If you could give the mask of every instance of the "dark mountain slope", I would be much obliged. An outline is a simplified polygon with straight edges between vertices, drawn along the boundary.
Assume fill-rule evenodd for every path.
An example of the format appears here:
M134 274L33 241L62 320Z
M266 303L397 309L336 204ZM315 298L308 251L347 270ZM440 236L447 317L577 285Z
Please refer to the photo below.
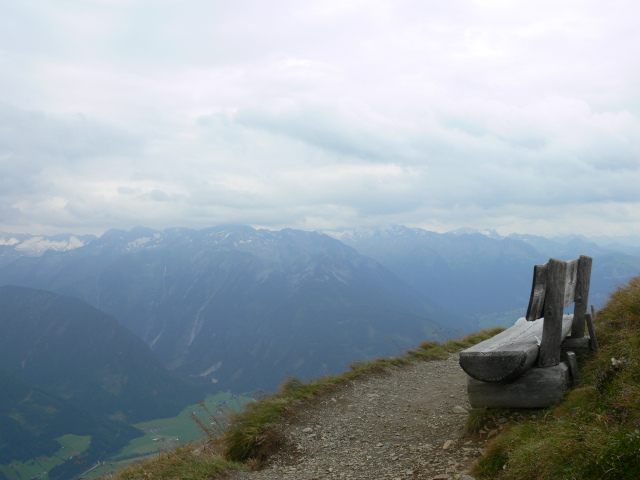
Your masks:
M14 286L0 287L0 330L4 333L0 338L0 366L28 384L68 400L74 404L94 413L123 417L132 422L176 414L185 404L200 399L203 394L201 387L194 387L168 373L142 341L117 322L114 318L75 298Z
M60 449L61 445L54 439L69 434L92 437L89 448L81 457L65 462L70 464L57 469L66 472L82 470L75 462L81 460L91 464L117 452L131 440L141 435L140 431L127 425L100 417L78 408L62 399L33 388L22 382L5 370L0 367L0 464L6 465L14 461L22 461L41 456L50 456Z

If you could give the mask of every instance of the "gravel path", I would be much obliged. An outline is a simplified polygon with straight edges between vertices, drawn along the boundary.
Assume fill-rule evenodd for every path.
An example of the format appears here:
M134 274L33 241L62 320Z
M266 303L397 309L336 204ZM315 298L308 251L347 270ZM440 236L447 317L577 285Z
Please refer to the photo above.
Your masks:
M384 373L367 376L348 383L304 405L298 412L287 417L280 426L281 432L286 440L284 446L271 457L266 468L256 472L236 472L230 477L234 480L317 479L470 479L467 473L485 446L485 440L479 437L473 439L464 437L464 427L469 407L466 391L466 376L459 366L457 355L451 355L448 360L419 362L408 366L388 367Z

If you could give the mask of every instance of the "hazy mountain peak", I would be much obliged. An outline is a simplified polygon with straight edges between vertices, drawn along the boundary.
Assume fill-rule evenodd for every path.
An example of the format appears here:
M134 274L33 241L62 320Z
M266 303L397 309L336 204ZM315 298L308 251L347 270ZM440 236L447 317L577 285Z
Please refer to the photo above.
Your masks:
M402 225L391 225L393 226L357 229L348 229L328 231L320 231L322 233L336 239L347 243L369 239L378 238L398 239L404 237L409 238L434 235L434 233L420 228L413 228Z
M499 240L505 238L496 231L492 229L478 229L467 227L463 227L446 233L449 233L458 236L462 235L479 234L483 235L487 237Z
M0 246L12 247L18 252L23 255L30 256L40 256L49 250L56 251L66 251L75 249L84 246L95 239L96 237L92 235L85 235L61 234L53 236L49 236L22 234L5 234L0 237Z

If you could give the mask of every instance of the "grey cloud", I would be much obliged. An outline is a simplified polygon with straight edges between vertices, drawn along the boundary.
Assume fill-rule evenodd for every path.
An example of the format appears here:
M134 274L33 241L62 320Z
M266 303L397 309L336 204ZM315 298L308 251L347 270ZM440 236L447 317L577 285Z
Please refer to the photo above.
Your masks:
M2 15L0 15L0 44L4 46L5 51L18 54L51 53L55 52L59 46L59 38L56 34L54 26L47 14L48 7L47 2L39 4L35 2L24 1L7 3L2 6Z
M265 226L309 228L395 223L453 228L466 224L479 227L552 229L588 228L572 222L578 210L594 224L631 230L640 202L640 129L634 48L640 35L634 27L635 3L607 5L545 2L531 6L489 2L471 5L463 2L260 2L160 1L59 3L32 0L0 6L0 46L4 68L0 83L0 178L0 222L69 231L73 227L96 230L139 225L200 227L221 221Z
M619 171L640 171L640 152L636 155L632 155L631 152L621 152L618 154L608 151L610 152L603 152L597 155L593 155L593 159L589 162L598 170Z
M127 187L123 186L119 186L117 189L117 192L122 195L134 195L140 192L140 189L138 188Z
M143 198L147 198L152 200L156 202L167 202L173 200L172 196L163 191L156 189L155 189L150 192L149 193L142 196Z
M0 102L0 202L4 207L2 222L15 223L18 212L24 217L23 222L29 221L37 223L80 224L85 221L90 224L90 219L75 219L69 210L77 200L76 193L79 189L86 188L87 184L108 181L109 177L105 172L118 172L127 155L140 155L140 142L119 130L81 116L64 116L26 110Z
M116 128L104 125L88 119L83 115L67 116L53 115L42 112L24 110L5 103L0 104L0 155L19 155L27 159L42 157L75 160L117 154L139 154L141 150L141 142Z
M235 120L242 125L253 128L259 128L273 133L287 136L295 140L301 141L315 147L349 157L355 157L366 160L381 160L388 159L398 151L398 145L385 133L367 126L360 125L356 119L346 119L332 112L315 108L306 108L291 112L271 114L263 110L253 109L246 109L239 112L234 116Z
M476 137L491 136L495 137L499 141L514 147L518 147L531 150L540 150L547 146L550 141L542 135L524 130L508 132L492 129L485 123L479 120L472 120L468 118L452 117L446 117L441 120L441 124L444 128L449 129L457 130L464 134Z

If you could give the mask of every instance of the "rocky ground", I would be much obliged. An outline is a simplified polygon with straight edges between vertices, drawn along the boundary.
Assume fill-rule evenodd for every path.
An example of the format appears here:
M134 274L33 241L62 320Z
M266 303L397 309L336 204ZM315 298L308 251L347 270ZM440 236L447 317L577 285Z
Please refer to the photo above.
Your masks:
M457 355L451 355L448 360L419 362L408 366L389 367L382 373L366 376L339 387L309 402L285 419L279 428L285 443L269 460L266 468L255 472L237 472L232 475L232 480L319 479L471 479L470 469L485 447L487 438L498 432L493 430L474 437L465 436L465 424L469 407L466 391L466 376L459 366Z

